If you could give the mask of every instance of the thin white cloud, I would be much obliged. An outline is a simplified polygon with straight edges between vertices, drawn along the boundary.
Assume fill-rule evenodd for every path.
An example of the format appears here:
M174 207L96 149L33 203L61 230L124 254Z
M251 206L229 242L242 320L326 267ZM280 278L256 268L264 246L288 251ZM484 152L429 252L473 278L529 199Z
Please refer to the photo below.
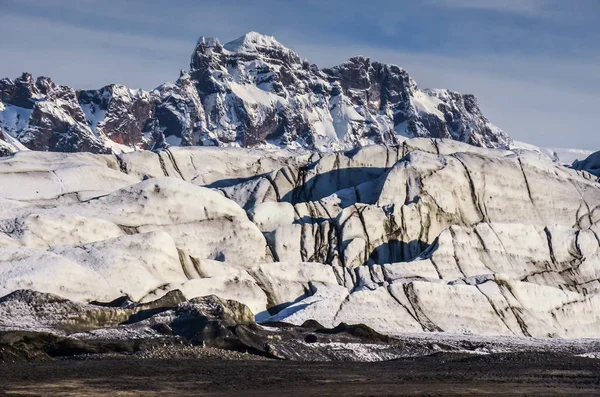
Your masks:
M488 10L521 13L529 13L541 10L546 2L543 0L426 0L429 4L441 6L449 8L471 9Z

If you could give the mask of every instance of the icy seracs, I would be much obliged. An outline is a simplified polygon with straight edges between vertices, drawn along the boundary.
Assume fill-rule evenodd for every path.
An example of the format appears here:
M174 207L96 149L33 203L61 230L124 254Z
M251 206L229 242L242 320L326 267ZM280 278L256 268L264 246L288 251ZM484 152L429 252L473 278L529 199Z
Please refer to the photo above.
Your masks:
M397 146L369 146L345 152L323 153L237 148L196 147L114 154L20 152L0 160L0 296L23 288L54 294L79 302L109 301L124 295L135 301L150 302L178 288L188 299L212 294L247 304L258 320L273 320L299 324L312 318L327 327L345 323L364 323L383 333L425 332L548 337L600 337L600 187L591 164L570 170L533 151L486 149L451 140L412 138ZM247 52L260 51L264 43L239 43Z

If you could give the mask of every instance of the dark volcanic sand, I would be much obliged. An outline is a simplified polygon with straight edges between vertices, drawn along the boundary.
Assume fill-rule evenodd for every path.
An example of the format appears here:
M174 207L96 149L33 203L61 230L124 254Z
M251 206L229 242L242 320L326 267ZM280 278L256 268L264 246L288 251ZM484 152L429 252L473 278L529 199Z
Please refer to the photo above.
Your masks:
M74 360L0 364L0 395L97 396L103 395L136 396L168 395L173 396L205 395L210 396L338 396L463 395L510 396L518 394L547 396L554 395L600 395L600 360L545 353L520 353L511 355L497 354L485 356L442 354L425 357L378 363L336 362L320 363L248 360L238 361L215 359L130 359Z

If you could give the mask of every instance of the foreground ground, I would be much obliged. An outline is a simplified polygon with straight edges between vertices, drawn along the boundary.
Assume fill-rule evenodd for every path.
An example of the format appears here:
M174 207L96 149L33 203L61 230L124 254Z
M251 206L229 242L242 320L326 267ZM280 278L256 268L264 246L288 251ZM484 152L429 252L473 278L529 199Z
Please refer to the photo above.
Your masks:
M600 395L600 360L562 354L530 353L475 355L440 353L431 356L376 363L340 362L316 363L267 360L181 359L170 360L138 359L72 360L0 364L0 395L98 396L103 395L136 396L140 395L149 396L160 395L183 396L195 395L218 396L238 395L251 396L283 395L290 396L321 396L482 395L496 396L523 395Z

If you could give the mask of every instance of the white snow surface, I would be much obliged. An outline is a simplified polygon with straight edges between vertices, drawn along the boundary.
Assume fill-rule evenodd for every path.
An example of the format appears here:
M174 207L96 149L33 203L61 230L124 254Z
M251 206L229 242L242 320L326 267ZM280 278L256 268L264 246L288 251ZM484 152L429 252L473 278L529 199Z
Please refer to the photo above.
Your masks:
M529 150L541 153L556 162L567 165L571 165L576 161L580 161L585 159L595 151L590 150L566 148L545 147L541 147L521 141L514 141L510 146L510 149L521 150Z
M0 128L7 132L12 136L15 137L18 131L24 129L27 125L32 112L32 110L0 102Z
M442 112L437 107L443 102L433 96L421 91L416 91L412 100L413 105L415 106L418 111L427 114L432 114L439 118L443 120L444 117Z
M224 48L230 51L235 52L256 52L257 48L264 47L275 47L284 48L282 44L277 41L273 36L264 35L257 32L252 31L245 34L239 38L228 43L224 45Z
M263 105L270 106L278 102L278 97L253 85L243 85L235 83L230 83L229 87L231 88L232 92L236 94L240 98L244 101L250 103Z

